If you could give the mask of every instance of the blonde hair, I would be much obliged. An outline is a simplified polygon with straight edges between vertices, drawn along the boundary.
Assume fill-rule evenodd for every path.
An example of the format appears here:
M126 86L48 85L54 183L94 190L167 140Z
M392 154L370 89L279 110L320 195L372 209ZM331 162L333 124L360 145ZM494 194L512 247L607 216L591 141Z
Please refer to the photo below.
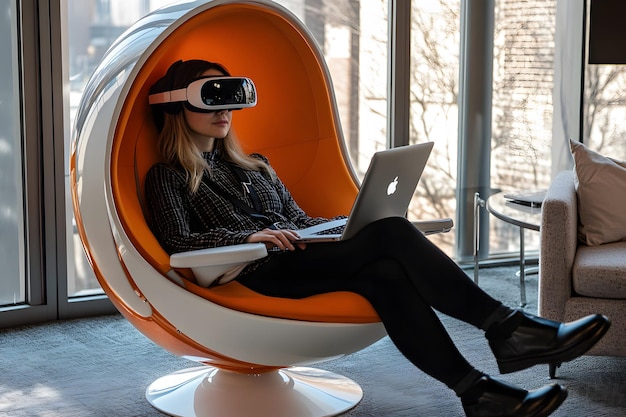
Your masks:
M159 150L166 163L180 166L185 172L190 192L195 193L199 189L205 170L211 177L211 169L192 139L192 132L187 123L183 111L176 114L164 114L164 127L159 134L158 140ZM245 169L259 171L263 171L273 179L275 178L275 173L271 167L262 160L245 154L240 145L234 133L231 129L224 139L215 139L215 149L221 152L222 158Z

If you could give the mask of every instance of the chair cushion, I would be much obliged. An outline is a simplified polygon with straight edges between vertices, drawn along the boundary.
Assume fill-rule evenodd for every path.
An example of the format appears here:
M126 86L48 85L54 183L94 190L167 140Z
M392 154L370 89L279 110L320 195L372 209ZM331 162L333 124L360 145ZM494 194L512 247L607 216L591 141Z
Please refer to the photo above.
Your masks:
M579 225L579 239L588 245L600 245L606 243L626 240L626 162L603 156L589 149L581 143L570 140L570 147L575 162L576 190L578 199Z
M596 246L590 246L580 245L578 249L572 272L574 290L577 294L588 297L620 299L626 299L626 255L626 242L616 242L608 244Z
M195 294L227 308L268 317L327 323L379 323L380 319L373 307L364 297L352 292L338 292L326 293L300 299L290 299L264 296L253 291L235 281L212 288L205 288L191 282L185 281L185 288Z

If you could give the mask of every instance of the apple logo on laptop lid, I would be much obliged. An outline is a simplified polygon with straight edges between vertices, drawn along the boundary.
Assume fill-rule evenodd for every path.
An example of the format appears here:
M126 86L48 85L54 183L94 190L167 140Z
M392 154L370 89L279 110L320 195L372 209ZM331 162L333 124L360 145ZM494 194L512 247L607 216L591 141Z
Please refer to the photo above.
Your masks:
M393 181L388 184L387 191L387 195L391 195L395 193L397 189L398 180L398 176L396 176Z

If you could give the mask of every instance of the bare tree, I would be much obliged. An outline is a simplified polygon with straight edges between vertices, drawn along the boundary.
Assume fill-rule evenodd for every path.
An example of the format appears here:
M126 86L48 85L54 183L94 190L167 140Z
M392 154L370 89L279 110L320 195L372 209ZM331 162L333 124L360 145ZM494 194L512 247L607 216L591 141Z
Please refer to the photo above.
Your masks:
M452 1L440 0L436 3L432 3L425 9L421 3L416 2L412 10L411 37L411 143L432 141L436 144L427 169L422 178L415 197L416 202L411 206L411 217L421 219L454 217L455 209L457 134L459 59L459 24L460 2L456 0ZM437 244L450 252L454 245L455 233L433 236Z
M585 73L585 87L583 105L583 130L582 139L596 151L620 159L626 159L626 129L623 123L626 113L626 95L622 89L626 81L626 67L619 65L587 65Z

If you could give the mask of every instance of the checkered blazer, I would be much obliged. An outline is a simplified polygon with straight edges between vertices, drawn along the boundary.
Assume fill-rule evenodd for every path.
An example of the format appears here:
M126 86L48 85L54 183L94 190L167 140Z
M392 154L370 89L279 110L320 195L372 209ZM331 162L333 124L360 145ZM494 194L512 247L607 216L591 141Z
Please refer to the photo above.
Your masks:
M211 176L206 171L198 191L194 193L190 192L186 179L186 175L182 168L161 163L154 165L148 172L145 184L146 206L148 210L149 224L158 241L169 254L199 249L244 243L247 236L266 227L264 223L254 218L208 185L210 181L252 207L253 203L239 179L217 152L203 154L210 168ZM310 217L298 206L285 186L278 178L273 179L264 172L254 171L245 171L257 193L266 216L280 228L291 229L299 229L321 223L329 219ZM266 158L255 153L253 156L268 162Z

